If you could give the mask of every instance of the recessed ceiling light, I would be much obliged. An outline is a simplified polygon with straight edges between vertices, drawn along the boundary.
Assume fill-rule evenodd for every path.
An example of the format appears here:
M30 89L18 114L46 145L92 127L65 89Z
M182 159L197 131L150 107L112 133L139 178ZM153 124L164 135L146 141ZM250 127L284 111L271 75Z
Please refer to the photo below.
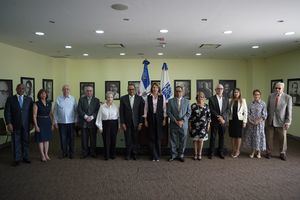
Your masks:
M283 23L285 21L283 20L277 20L278 23Z
M49 20L49 24L50 23L54 24L56 22L53 20Z
M209 19L205 18L202 18L201 21L207 21Z
M102 30L96 30L95 32L98 34L103 34L105 32Z
M165 55L162 53L158 53L159 56Z
M201 56L203 54L199 53L194 54L197 56Z
M222 32L225 34L232 34L232 31L231 30L227 30L227 31Z
M252 46L253 49L256 49L260 47L257 45Z
M168 33L168 30L166 29L162 29L161 28L160 33Z
M70 45L66 45L65 48L67 49L71 49L73 47Z
M84 53L83 56L89 56L89 54L88 53Z
M120 56L125 56L127 54L124 53L120 53Z
M128 18L123 18L123 21L130 21L130 19Z
M41 36L45 35L45 33L41 32L35 32L36 35Z
M115 4L111 5L111 8L115 10L122 11L123 10L127 10L128 8L128 6L123 4Z
M285 35L294 35L296 33L294 32L286 32Z

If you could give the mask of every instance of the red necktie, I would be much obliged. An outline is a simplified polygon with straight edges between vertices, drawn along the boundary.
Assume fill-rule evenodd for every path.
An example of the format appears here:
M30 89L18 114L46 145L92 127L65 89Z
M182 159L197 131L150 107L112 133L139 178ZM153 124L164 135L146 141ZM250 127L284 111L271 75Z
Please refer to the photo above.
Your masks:
M275 107L276 109L279 101L280 95L276 95L275 103Z

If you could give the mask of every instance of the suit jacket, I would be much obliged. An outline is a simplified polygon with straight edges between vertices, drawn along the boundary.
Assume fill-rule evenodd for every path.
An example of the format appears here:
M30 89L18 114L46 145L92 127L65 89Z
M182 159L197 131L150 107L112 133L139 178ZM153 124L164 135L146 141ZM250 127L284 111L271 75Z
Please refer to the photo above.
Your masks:
M144 122L143 113L144 115L144 101L142 97L135 94L133 107L132 109L130 105L129 94L122 96L120 100L120 123L123 124L123 123L126 124L127 127L129 127L133 124L136 129L139 124Z
M237 115L239 120L243 121L243 123L247 123L248 112L247 107L246 101L243 97L242 102L241 104L239 100L238 103L238 110ZM229 118L229 120L232 120L233 116L232 117L233 109L233 103L230 107ZM231 104L232 99L230 99L229 104Z
M30 129L30 125L33 121L33 102L31 97L23 96L23 103L22 108L20 107L17 95L16 95L9 97L6 102L4 113L6 124L12 124L14 131L16 131L21 130L22 126L25 130L25 131L29 131Z
M77 110L78 113L79 125L84 128L95 128L95 121L97 117L98 112L100 107L100 102L98 98L94 97L91 98L91 101L89 105L88 102L88 98L85 96L79 99ZM85 115L89 116L93 116L95 118L90 122L86 122L86 120L84 118Z
M163 95L158 95L157 104L156 112L157 124L160 128L162 127L164 118L164 100ZM148 95L147 98L147 103L148 107L147 114L147 120L149 124L150 127L153 126L154 122L153 113L153 97L152 95Z
M222 99L222 110L220 110L218 100L216 95L215 95L209 98L209 106L211 113L212 125L215 126L219 125L219 122L217 118L218 115L222 116L226 122L228 119L229 107L229 103L228 98L223 96Z
M168 101L167 112L168 115L170 119L170 127L171 129L175 129L180 128L176 123L175 120L183 120L184 122L183 127L184 129L188 129L188 121L191 113L190 104L189 100L188 100L183 97L182 98L180 104L180 110L178 110L178 104L176 96Z
M289 124L290 126L292 119L292 97L289 95L285 93L282 93L279 99L279 101L277 106L275 109L276 93L273 93L269 95L267 106L267 110L268 114L267 121L268 125L276 127L283 127L285 123Z

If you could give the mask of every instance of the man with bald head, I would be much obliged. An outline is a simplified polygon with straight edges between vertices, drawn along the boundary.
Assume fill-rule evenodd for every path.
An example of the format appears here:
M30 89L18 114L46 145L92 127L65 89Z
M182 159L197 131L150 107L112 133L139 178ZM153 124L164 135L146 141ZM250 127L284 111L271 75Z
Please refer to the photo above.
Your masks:
M22 84L18 84L16 88L17 94L8 98L6 102L5 107L4 113L7 129L12 134L11 141L14 160L13 166L18 166L22 160L25 163L31 163L29 159L29 151L30 131L32 123L33 117L32 112L33 114L33 103L31 98L24 95L25 90L25 86Z
M77 105L76 101L74 97L70 95L70 86L66 84L67 85L63 85L62 90L63 95L58 97L55 103L54 110L54 117L55 127L59 129L60 136L61 148L62 153L61 158L69 157L71 160L74 156L74 127L77 120Z
M267 151L266 158L271 159L271 154L273 147L273 137L275 134L279 141L280 159L285 161L287 159L286 155L287 145L287 131L291 124L292 118L292 97L284 92L284 83L278 82L275 86L275 92L269 95L267 107L268 114L267 121L267 136L266 134L267 142Z
M224 136L226 128L226 122L228 117L229 109L229 101L227 97L223 96L223 94L224 88L222 84L218 84L216 88L215 87L216 94L213 96L209 98L209 106L211 113L211 131L210 144L208 158L211 159L215 151L215 141L217 133L219 137L218 142L219 142L218 149L218 154L221 159L224 159Z

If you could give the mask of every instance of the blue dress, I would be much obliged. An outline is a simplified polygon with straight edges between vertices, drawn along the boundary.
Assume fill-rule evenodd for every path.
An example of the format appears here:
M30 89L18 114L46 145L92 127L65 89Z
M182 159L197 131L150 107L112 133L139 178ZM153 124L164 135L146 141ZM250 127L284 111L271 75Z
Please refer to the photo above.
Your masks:
M36 132L35 135L35 141L38 143L48 141L52 138L52 127L50 115L51 111L51 102L47 101L45 106L42 102L43 101L38 101L36 102L37 108L37 122L39 129L40 127L40 132Z

